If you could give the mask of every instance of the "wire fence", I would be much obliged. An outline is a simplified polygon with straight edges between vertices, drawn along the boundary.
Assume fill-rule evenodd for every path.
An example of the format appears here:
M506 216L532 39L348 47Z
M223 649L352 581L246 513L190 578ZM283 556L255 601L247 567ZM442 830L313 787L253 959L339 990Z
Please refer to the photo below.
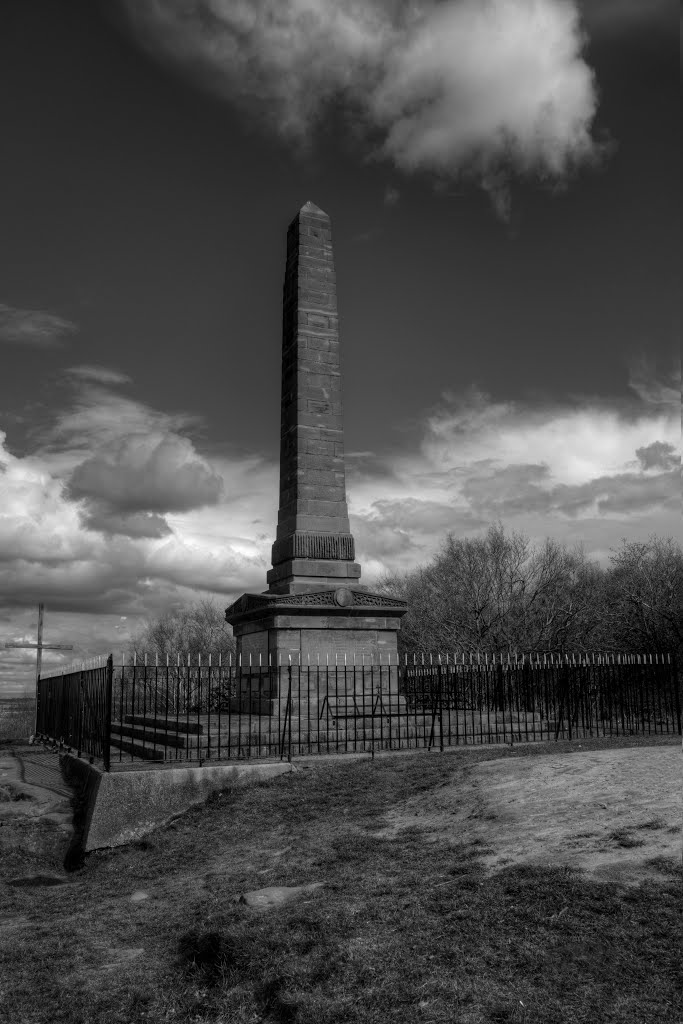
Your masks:
M561 655L536 652L517 657L477 655L426 655L380 660L327 657L301 660L297 657L249 663L227 659L137 659L114 666L111 656L100 665L39 681L38 734L102 761L106 770L152 762L214 762L253 758L290 758L304 755L418 747L441 750L459 744L528 742L603 736L681 734L681 695L676 663L672 655Z

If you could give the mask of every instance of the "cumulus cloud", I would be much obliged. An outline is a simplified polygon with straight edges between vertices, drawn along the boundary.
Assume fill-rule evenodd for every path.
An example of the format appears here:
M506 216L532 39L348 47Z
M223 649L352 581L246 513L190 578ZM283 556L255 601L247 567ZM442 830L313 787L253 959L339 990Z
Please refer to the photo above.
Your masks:
M394 0L121 0L135 35L155 54L181 68L193 78L300 143L309 139L332 99L343 104L376 155L386 156L405 172L426 171L448 179L474 174L505 212L507 174L562 178L573 168L596 157L598 151L590 130L598 104L594 76L583 56L584 39L576 1L564 0L416 0L409 4Z
M490 0L464 0L437 5L408 33L388 58L385 75L373 97L373 110L388 129L383 149L408 171L425 166L445 173L473 162L485 174L492 167L510 162L516 170L562 176L571 163L589 158L593 151L589 130L597 106L592 73L580 57L581 39L577 9L571 4L552 0Z
M659 441L655 441L651 444L637 449L635 454L640 463L643 470L655 469L668 471L680 467L680 457L672 444Z
M0 341L42 348L50 348L61 347L64 338L78 330L77 325L68 320L47 311L21 309L0 303Z
M202 456L183 432L200 426L197 417L185 414L170 416L80 378L72 405L63 411L49 430L43 432L33 453L20 457L12 453L4 433L0 434L0 614L6 635L21 625L39 601L46 603L56 643L82 639L77 655L84 657L125 646L125 632L138 628L142 620L202 596L218 596L226 605L245 589L262 590L277 516L277 465L255 456ZM32 676L32 661L13 659L0 665L0 691ZM120 616L126 616L126 630L122 633ZM200 507L200 499L215 502ZM149 510L156 505L169 512Z
M87 508L83 515L84 525L89 529L112 535L118 534L134 538L140 537L157 538L169 535L172 531L165 518L161 515L145 512L135 512L127 514L113 511L107 508L105 503L89 500Z
M0 483L3 499L0 509L0 607L13 608L45 602L50 607L60 611L133 615L154 612L183 588L236 596L246 584L260 588L265 562L255 536L266 530L271 543L275 516L259 530L254 523L254 502L260 504L263 491L277 493L277 468L253 459L220 460L214 470L216 476L227 481L249 479L252 490L230 507L185 510L174 515L171 527L159 516L140 513L120 514L103 512L98 505L85 517L80 502L75 500L66 485L68 460L60 453L44 450L20 459L9 451L4 433L0 432ZM109 514L109 522L97 520Z
M50 455L52 466L59 466L68 499L78 504L84 520L91 529L137 536L159 537L169 532L162 517L165 513L190 510L219 500L224 483L199 453L187 432L201 425L197 417L184 414L168 415L102 386L100 368L87 366L71 376L76 386L72 403L40 437L41 451ZM114 374L117 382L122 375Z
M276 519L277 465L254 456L204 457L186 433L200 428L199 418L185 414L171 416L93 383L88 375L76 375L73 401L40 436L34 452L20 457L11 452L4 433L0 433L0 612L10 628L26 620L27 610L44 601L52 621L58 616L68 627L65 643L74 635L86 636L82 657L126 644L119 616L126 616L126 629L135 630L145 618L202 596L217 596L227 604L245 589L262 589ZM29 662L0 667L0 689L31 671Z
M198 456L191 441L177 434L156 432L129 434L116 438L76 467L70 479L69 494L76 499L85 499L121 512L158 512L181 511L216 502L221 494L222 482L203 459Z

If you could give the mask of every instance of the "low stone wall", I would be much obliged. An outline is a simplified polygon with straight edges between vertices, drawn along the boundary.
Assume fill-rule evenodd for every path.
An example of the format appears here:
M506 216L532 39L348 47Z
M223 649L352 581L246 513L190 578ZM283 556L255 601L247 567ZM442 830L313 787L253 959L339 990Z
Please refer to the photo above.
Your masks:
M65 754L60 757L61 772L77 791L74 825L81 850L86 853L99 848L113 847L135 842L148 833L194 805L204 803L211 794L239 785L246 785L293 771L292 764L285 762L241 765L187 766L152 770L148 769L108 773L73 755Z

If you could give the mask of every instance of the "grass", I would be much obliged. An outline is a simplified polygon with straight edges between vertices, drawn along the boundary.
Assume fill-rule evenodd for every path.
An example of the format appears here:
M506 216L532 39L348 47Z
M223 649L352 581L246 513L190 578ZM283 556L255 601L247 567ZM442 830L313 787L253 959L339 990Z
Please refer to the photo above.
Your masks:
M0 1002L9 1019L26 1024L141 1024L145 1022L187 1022L191 1024L387 1024L391 1022L478 1024L584 1024L596 1021L623 1024L672 1024L681 1019L683 982L680 960L680 868L659 863L659 878L636 888L593 882L567 869L517 865L488 876L480 861L486 843L427 842L419 828L407 829L390 841L375 836L388 809L451 780L457 783L477 760L528 755L520 748L320 764L249 788L229 790L131 846L93 853L64 886L5 889L5 926L0 916ZM237 901L241 892L276 884L295 885L316 881L327 884L296 902L259 914ZM1 875L39 869L27 843L7 852ZM149 893L149 900L130 902L136 889Z
M34 731L35 725L36 703L35 698L16 698L16 699L0 701L0 743L26 742Z
M631 835L628 829L621 828L610 833L608 837L619 846L626 848L632 848L645 845L644 840L635 837Z

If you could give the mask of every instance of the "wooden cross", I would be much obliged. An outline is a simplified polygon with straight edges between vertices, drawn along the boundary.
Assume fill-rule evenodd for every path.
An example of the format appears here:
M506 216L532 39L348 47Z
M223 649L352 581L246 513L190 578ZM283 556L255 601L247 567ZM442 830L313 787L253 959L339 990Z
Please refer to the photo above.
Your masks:
M44 606L41 602L38 607L38 628L37 643L27 643L5 642L5 648L9 648L36 649L37 653L36 668L36 683L40 676L42 664L42 650L73 650L73 645L53 644L43 644L42 638L43 634Z

